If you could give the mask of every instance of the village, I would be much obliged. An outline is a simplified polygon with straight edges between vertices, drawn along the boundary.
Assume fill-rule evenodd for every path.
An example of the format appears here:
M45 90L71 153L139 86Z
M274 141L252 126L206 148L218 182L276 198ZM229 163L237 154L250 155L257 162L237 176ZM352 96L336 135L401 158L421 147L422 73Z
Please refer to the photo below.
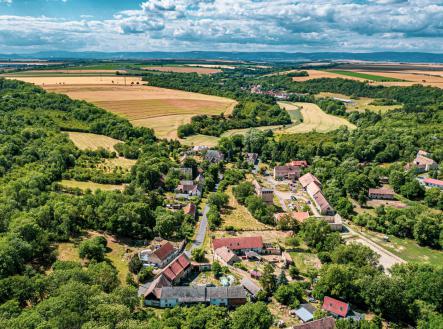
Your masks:
M292 233L288 225L295 222L298 226L311 218L326 222L332 232L339 232L345 240L358 241L366 245L380 255L380 264L386 271L395 264L404 262L389 252L372 243L354 231L329 203L323 192L322 182L310 172L308 162L304 160L294 160L286 164L269 167L260 165L259 155L255 153L246 153L244 157L249 166L245 178L253 188L255 195L275 210L272 225L257 225L257 229L249 228L238 229L233 226L210 229L208 222L208 213L207 196L217 190L218 183L213 191L204 191L205 180L202 170L198 170L194 178L191 168L182 167L179 171L184 179L178 184L168 207L198 220L198 227L194 240L188 243L167 241L160 237L151 244L150 248L138 253L143 265L154 268L152 280L140 285L138 293L147 307L166 308L198 304L225 306L231 308L253 301L263 299L261 278L269 273L285 283L300 282L305 286L301 303L293 307L282 305L275 301L270 302L278 318L277 326L282 327L291 325L295 328L333 328L335 318L351 318L357 321L365 318L365 314L359 312L346 301L325 296L321 301L312 296L312 282L307 277L310 270L318 270L321 264L317 256L297 246L291 246L287 241L291 239ZM443 182L426 176L427 172L439 166L427 152L420 150L414 160L405 166L405 171L415 167L418 174L417 180L426 188L437 187L443 190ZM396 199L395 193L383 179L380 187L367 189L367 199L372 202L399 207L405 206ZM226 157L222 152L203 146L195 146L184 155L183 159L190 157L213 164L222 164Z

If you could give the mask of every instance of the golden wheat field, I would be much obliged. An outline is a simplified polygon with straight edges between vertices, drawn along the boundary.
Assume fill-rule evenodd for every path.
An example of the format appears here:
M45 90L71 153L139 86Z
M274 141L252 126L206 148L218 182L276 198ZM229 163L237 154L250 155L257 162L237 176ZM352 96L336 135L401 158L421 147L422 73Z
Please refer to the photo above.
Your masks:
M182 73L188 73L209 74L213 74L221 72L222 71L218 68L211 67L189 66L147 66L149 67L145 67L141 68L144 70L153 71L167 72Z
M67 76L63 75L59 76L21 76L18 75L14 76L4 76L8 79L18 80L34 84L40 86L46 87L47 86L63 86L86 85L132 85L141 84L141 78L139 77L108 76Z
M356 77L346 76L339 74L331 72L315 70L303 70L308 72L309 76L297 77L292 77L293 81L300 82L306 81L314 79L325 78L338 78L354 80L359 81L365 81L365 79L360 78Z

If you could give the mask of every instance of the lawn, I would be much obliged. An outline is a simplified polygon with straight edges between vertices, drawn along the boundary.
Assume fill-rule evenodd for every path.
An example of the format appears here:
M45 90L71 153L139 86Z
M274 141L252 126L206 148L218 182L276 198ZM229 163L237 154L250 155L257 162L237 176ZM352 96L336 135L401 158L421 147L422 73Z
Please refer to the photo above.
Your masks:
M316 254L313 254L308 252L304 250L294 252L290 252L291 258L293 259L295 266L299 269L301 274L305 274L309 271L308 270L313 268L315 269L319 269L321 265L321 263Z
M365 79L380 82L397 82L406 81L404 80L395 78L376 75L370 74L351 71L339 70L328 70L327 72L353 77Z
M270 227L258 221L254 218L252 216L247 209L247 208L239 204L235 198L232 192L232 188L231 186L227 189L226 193L229 197L229 204L226 211L222 215L222 227L226 227L231 226L238 230L257 230L266 229L270 228Z

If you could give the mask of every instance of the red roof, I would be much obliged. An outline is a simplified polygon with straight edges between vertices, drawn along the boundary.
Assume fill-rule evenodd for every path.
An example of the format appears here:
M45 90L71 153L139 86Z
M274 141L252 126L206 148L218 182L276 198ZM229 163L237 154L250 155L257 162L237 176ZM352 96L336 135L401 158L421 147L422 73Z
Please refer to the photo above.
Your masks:
M296 160L292 161L287 164L288 166L292 166L307 167L308 165L306 160Z
M331 317L326 317L328 318L324 318L306 323L299 325L293 327L293 329L334 329L335 327L335 319Z
M189 259L183 254L182 254L172 262L169 266L164 269L162 273L171 281L173 281L178 277L179 277L182 272L187 269L190 265Z
M221 247L227 247L232 250L251 249L259 249L263 248L263 241L261 236L257 236L255 237L249 237L227 238L221 238L213 240L213 249L217 249Z
M388 195L395 195L395 192L392 190L388 188L370 188L369 191L370 196L371 194Z
M185 215L195 215L196 211L196 205L192 203L190 203L184 207L183 210Z
M327 311L335 315L341 316L342 317L346 317L349 311L349 304L346 303L336 299L326 296L324 299L322 308Z
M443 180L441 180L430 178L426 178L422 181L426 184L431 184L441 186L443 186Z
M174 252L174 246L169 242L165 242L160 248L156 249L153 253L162 261L164 260L170 255Z

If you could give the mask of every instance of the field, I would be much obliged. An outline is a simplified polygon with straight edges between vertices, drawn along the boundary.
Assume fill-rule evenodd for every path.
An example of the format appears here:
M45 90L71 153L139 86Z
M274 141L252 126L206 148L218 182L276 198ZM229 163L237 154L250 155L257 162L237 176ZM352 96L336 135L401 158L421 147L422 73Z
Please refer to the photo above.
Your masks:
M133 86L99 85L86 85L82 86L74 85L59 85L55 86L44 86L49 91L65 94L74 99L85 100L109 111L127 118L133 125L153 128L157 136L161 138L177 138L177 127L182 124L190 121L191 117L195 115L204 114L212 115L231 112L236 102L230 99L220 97L154 87L138 85Z
M377 75L372 74L369 72L358 72L354 71L338 70L330 70L327 72L331 72L336 74L348 76L362 79L366 80L370 80L378 82L396 82L405 81L405 80L397 78L387 76Z
M218 68L214 67L203 67L199 66L152 66L142 67L143 70L154 71L166 72L185 73L211 74L213 74L221 72L222 71Z
M122 191L125 189L126 185L101 184L87 181L88 182L84 182L72 180L63 180L59 183L64 187L69 188L78 188L81 190L88 190L88 189L92 191L100 190L105 191Z
M325 78L342 78L360 81L364 81L365 79L359 77L351 76L345 76L330 71L310 70L304 70L308 72L309 76L299 77L292 77L293 81L300 82L306 81L314 79Z
M328 132L337 129L341 126L346 126L350 129L355 129L355 125L352 124L345 119L325 113L316 105L312 103L297 103L279 102L279 105L289 111L299 109L303 118L303 122L281 130L277 130L276 133L305 133L314 131L319 132Z
M118 140L107 136L89 133L73 132L67 132L69 137L75 145L75 146L81 150L87 150L85 149L96 150L99 148L103 148L109 151L115 151L114 146L122 141Z
M366 74L377 74L377 75L393 79L397 79L397 81L391 82L387 81L380 83L387 86L395 85L402 86L407 86L415 84L422 84L426 86L432 86L436 87L443 88L443 77L442 75L443 71L421 71L417 70L409 71L405 70L405 71L360 71L361 73ZM402 82L401 80L406 81Z
M106 76L69 76L65 75L55 76L31 76L11 75L9 76L4 76L8 79L13 79L22 81L30 83L41 86L58 86L95 85L119 85L128 86L132 84L141 84L141 77ZM50 90L53 91L57 90Z
M204 145L209 147L213 147L217 145L219 140L219 138L214 136L203 135L197 134L199 135L194 135L187 137L184 139L180 140L181 143L188 146L197 145Z
M134 248L118 240L114 237L106 234L104 235L91 231L85 236L75 241L59 243L57 245L58 254L57 259L64 261L81 261L78 252L78 245L82 239L90 238L96 236L103 235L107 240L107 246L108 250L105 256L106 260L112 263L118 271L118 275L120 282L124 285L126 285L126 278L128 271L128 265L129 255L137 250L139 248Z
M229 197L229 202L226 213L223 213L222 218L222 227L226 227L231 226L238 230L253 230L270 229L270 227L256 220L244 206L239 204L235 198L232 192L232 186L230 186L226 192Z
M401 105L371 105L371 103L376 99L364 97L359 97L361 98L351 100L355 103L349 104L345 104L348 111L360 111L369 110L375 112L381 112L383 113L392 110L396 109L401 108ZM315 98L329 97L333 98L334 97L344 99L351 99L349 96L341 94L325 92L323 92L316 95Z

